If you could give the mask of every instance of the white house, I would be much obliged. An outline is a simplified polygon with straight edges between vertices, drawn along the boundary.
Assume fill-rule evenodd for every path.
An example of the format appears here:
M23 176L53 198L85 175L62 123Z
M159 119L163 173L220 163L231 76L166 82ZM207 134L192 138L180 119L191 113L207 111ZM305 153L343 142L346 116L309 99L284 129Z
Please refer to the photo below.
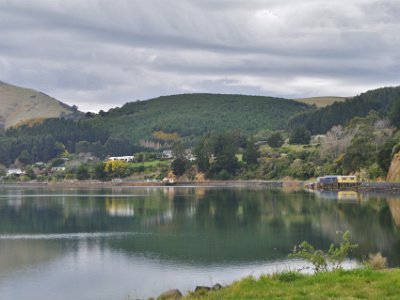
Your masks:
M10 176L14 175L19 176L25 174L25 172L18 168L12 168L7 170L7 175L5 176Z
M134 160L134 156L122 156L118 157L110 157L106 160L111 161L121 161L130 162Z
M64 172L66 170L65 166L60 166L56 167L52 167L51 170L51 171L56 172Z
M162 153L162 158L168 159L172 159L173 158L173 154L172 150L164 150Z

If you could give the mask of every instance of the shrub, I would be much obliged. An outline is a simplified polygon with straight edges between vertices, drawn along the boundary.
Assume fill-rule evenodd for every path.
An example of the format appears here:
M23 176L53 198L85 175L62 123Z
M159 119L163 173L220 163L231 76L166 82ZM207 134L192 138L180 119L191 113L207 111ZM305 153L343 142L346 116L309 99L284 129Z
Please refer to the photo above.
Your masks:
M267 141L268 145L274 148L278 148L282 146L284 144L284 140L280 132L274 132L268 137Z
M304 259L312 264L315 272L325 272L331 270L335 271L341 268L341 264L348 255L350 251L358 247L358 245L350 243L350 232L346 231L342 236L342 240L339 246L336 246L332 243L327 251L316 249L311 245L305 241L299 245L294 247L293 253L289 254L289 257L293 257L300 258Z
M231 174L226 170L224 169L220 171L217 176L217 179L222 180L227 180L231 179Z
M385 257L381 256L383 255L379 252L375 254L369 254L369 258L366 265L375 270L379 270L384 269L387 267L387 260Z

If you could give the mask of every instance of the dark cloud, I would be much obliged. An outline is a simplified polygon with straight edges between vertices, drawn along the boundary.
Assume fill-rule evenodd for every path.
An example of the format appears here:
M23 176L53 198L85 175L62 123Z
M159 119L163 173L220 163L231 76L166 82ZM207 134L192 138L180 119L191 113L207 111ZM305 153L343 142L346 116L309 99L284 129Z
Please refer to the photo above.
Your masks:
M240 0L140 0L136 1L122 0L111 1L105 0L43 0L39 1L17 0L0 0L0 80L38 89L70 104L76 104L84 110L106 109L133 100L186 92L206 92L256 94L286 97L300 97L326 95L353 95L372 88L400 84L400 35L400 2L396 0L339 0L335 1L313 0Z

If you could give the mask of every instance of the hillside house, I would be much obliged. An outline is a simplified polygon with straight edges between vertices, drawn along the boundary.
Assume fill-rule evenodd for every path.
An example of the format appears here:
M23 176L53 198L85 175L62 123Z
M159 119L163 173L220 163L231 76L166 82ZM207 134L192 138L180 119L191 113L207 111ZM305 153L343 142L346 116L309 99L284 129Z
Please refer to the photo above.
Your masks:
M173 154L172 150L164 150L162 153L162 158L167 159L172 159L174 157Z
M196 157L195 156L192 152L191 150L186 150L184 156L185 156L185 160L186 159L191 162L192 162L196 161Z
M24 171L19 168L12 168L7 170L6 176L17 176L24 175L25 173Z
M110 161L117 161L132 162L134 160L134 156L121 156L117 157L108 157L107 160Z

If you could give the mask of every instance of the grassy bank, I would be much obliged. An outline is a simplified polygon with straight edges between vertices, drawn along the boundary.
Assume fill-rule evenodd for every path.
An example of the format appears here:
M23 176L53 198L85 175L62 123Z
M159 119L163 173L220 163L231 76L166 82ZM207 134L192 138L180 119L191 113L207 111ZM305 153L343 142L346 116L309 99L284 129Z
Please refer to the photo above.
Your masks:
M240 280L221 290L200 294L191 293L184 299L399 299L400 291L400 269L389 269L381 271L377 271L368 269L356 269L349 271L342 271L319 273L315 275L302 275L297 273L289 272L267 276L262 276L258 279L250 277Z

